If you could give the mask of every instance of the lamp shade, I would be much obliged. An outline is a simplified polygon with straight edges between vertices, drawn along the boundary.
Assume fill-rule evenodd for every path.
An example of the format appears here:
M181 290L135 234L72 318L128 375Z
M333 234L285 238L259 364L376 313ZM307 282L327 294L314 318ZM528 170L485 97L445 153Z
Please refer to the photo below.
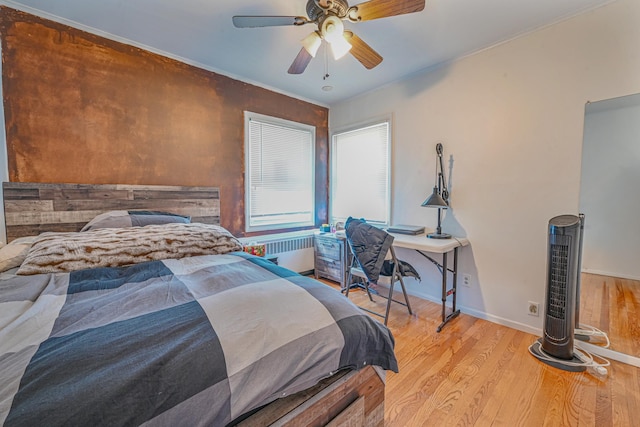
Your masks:
M335 41L340 41L341 38L343 38L344 26L341 20L336 16L329 16L322 22L321 29L322 36L330 43L332 43Z
M302 44L306 51L313 57L315 57L321 44L322 40L319 34L314 31L302 40Z
M437 187L433 187L433 193L420 205L423 207L430 207L447 209L448 205L446 201L442 198L438 191Z
M330 44L333 55L335 60L340 59L348 53L353 46L343 38L335 41Z
M336 60L341 58L349 52L352 46L344 37L344 26L341 19L336 16L328 16L323 22L321 26L321 32L322 36L331 46L333 55Z

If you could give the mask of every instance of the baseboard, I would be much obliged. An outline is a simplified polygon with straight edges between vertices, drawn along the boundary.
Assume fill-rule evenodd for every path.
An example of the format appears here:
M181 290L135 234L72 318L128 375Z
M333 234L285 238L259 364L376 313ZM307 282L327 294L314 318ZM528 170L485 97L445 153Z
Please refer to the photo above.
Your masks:
M456 306L463 313L484 320L514 329L537 336L542 336L542 329L508 319L493 315L471 308L460 305Z
M508 327L539 336L541 336L541 329L533 327L532 326L497 316L472 308L457 303L456 308L460 310L463 313L480 319L485 320ZM408 294L440 305L442 302L441 297L426 294L407 289ZM445 306L450 309L452 308L451 298L449 298Z
M640 276L636 276L618 273L599 270L593 269L581 269L582 273L585 273L597 275L613 277L630 280L640 281Z

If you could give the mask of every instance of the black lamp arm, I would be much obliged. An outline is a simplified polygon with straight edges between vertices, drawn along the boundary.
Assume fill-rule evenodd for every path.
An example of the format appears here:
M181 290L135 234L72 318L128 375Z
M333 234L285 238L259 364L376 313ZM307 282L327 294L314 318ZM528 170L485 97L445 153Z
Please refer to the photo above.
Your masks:
M443 160L443 146L440 142L436 146L436 151L438 158L439 171L437 172L438 178L438 191L440 192L443 199L448 205L448 200L449 194L447 188L446 181L444 173Z

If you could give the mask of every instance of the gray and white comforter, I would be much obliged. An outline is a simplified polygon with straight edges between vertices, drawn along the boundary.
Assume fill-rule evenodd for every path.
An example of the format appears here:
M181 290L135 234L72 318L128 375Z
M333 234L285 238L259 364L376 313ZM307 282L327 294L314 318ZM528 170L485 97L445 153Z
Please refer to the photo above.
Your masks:
M0 281L0 426L188 425L224 425L251 410L283 396L305 389L340 369L377 365L397 372L391 333L383 326L365 315L335 289L243 252L147 262L126 267L90 269L68 273L37 274Z

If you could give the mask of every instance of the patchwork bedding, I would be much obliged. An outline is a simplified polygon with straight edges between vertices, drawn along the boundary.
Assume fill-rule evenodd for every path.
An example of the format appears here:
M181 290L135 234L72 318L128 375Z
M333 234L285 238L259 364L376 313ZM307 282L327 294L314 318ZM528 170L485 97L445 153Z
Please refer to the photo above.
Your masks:
M63 425L93 426L141 425L150 426L203 425L225 425L241 415L275 399L309 387L340 369L374 365L397 372L393 338L387 328L364 314L346 298L332 288L244 252L150 261L122 267L104 267L69 272L14 276L0 283L0 426Z

